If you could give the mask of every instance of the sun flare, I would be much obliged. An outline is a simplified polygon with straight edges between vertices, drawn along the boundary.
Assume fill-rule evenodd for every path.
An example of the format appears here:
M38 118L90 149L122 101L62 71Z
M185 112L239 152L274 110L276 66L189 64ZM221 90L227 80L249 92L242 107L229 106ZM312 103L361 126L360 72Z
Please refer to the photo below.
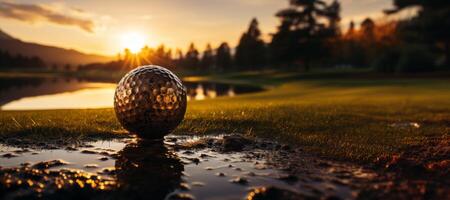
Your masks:
M127 48L133 53L137 53L139 52L141 48L145 46L146 39L145 36L137 32L131 32L129 33L123 34L121 40L122 38L122 46L123 48Z

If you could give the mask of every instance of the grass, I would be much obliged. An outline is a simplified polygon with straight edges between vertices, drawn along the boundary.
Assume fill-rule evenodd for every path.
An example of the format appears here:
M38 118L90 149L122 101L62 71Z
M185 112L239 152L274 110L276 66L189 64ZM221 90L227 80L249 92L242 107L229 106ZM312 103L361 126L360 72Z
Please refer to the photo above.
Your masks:
M270 89L264 92L239 96L232 98L219 98L211 100L189 102L185 119L179 127L175 130L175 134L206 134L238 132L285 141L302 147L305 151L331 158L361 162L369 162L379 156L397 154L408 147L422 143L427 140L448 136L450 128L450 81L446 79L358 79L344 79L336 76L325 79L311 78L296 74L268 71L264 73L231 74L218 76L196 77L192 79L260 85ZM62 138L73 137L78 139L97 137L114 137L125 133L116 120L112 109L95 109L91 110L15 111L0 111L0 134L3 139L14 137L25 137L40 141L52 138ZM421 124L420 128L390 126L394 123L406 123L415 122Z

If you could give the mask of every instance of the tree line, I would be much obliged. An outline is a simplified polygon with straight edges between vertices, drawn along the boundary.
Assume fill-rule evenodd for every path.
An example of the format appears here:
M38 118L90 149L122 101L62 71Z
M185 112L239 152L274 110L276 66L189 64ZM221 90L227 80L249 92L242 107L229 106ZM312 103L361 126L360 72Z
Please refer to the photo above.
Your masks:
M7 69L14 67L17 68L23 68L21 69L28 68L44 68L47 66L46 65L43 60L36 56L29 57L21 55L22 54L13 55L6 51L0 51L0 68Z
M397 21L376 21L368 17L358 25L351 21L346 31L341 29L341 6L339 1L335 0L329 3L321 0L291 0L288 7L277 12L275 16L281 21L275 33L271 34L271 40L267 42L263 41L257 18L252 19L247 30L240 37L238 45L233 49L225 42L214 48L208 44L202 54L192 42L185 53L178 49L174 53L162 45L154 49L146 47L136 56L126 49L115 63L116 67L133 66L136 62L144 64L159 64L165 66L174 66L189 70L211 70L215 71L232 70L258 70L266 68L297 69L308 71L313 67L334 67L373 68L381 72L422 72L440 69L450 70L450 24L441 19L450 19L450 1L442 0L416 1L394 0L394 8L385 11L386 15L392 15L412 7L417 8L418 13L413 17Z
M269 41L264 42L257 18L251 20L248 27L242 34L236 47L231 47L226 42L214 47L208 44L201 53L192 42L184 53L181 49L170 49L163 45L153 48L146 46L137 53L133 53L127 49L120 53L114 61L107 63L96 63L80 66L79 69L107 69L128 70L133 67L146 64L153 64L165 66L170 68L197 71L230 71L259 70L267 68L292 69L308 71L316 67L372 68L378 71L390 73L401 72L421 72L450 69L450 23L445 19L450 19L450 1L444 0L411 1L407 0L393 0L394 7L384 11L387 16L396 14L408 9L413 8L417 10L417 14L411 17L399 20L387 21L379 21L367 18L359 24L351 22L346 30L341 29L341 3L337 0L330 2L319 0L290 0L288 6L275 14L279 21L276 31L272 33ZM42 65L42 61L37 58L32 58L38 65Z

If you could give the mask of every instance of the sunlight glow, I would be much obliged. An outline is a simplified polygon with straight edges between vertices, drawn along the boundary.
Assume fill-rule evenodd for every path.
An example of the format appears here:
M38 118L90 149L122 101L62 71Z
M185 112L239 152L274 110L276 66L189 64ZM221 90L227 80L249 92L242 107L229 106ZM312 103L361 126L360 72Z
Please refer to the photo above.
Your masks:
M113 105L112 99L114 95L116 84L110 84L94 83L92 84L88 84L85 89L83 89L71 92L67 92L55 94L43 95L31 97L22 98L11 102L3 106L2 106L0 110L31 110L54 109L62 109L97 108L101 108L112 107Z
M122 38L122 46L123 48L127 48L133 53L138 53L141 49L141 48L145 46L146 40L145 36L137 32L131 32L129 33L123 34L121 40Z

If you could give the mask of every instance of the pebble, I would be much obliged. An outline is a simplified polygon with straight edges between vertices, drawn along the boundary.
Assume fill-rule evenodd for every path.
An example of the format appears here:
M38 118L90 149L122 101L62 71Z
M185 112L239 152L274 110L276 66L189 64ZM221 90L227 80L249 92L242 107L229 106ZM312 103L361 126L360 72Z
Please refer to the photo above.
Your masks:
M45 161L37 163L33 165L33 168L42 169L47 169L53 167L65 165L69 164L68 163L62 160L53 160L49 161Z
M199 187L206 185L202 182L192 182L191 185L194 186L201 186Z
M218 175L216 176L222 177L226 176L225 173L221 172L219 172L215 174Z
M107 161L108 159L108 157L100 157L99 160L102 161Z
M189 191L191 189L189 185L190 184L184 183L180 183L180 187L179 185L180 190L187 191Z
M226 152L233 151L242 151L244 147L248 144L251 144L252 141L240 135L235 134L235 135L224 136L222 142L222 150Z
M18 155L10 153L5 153L7 154L3 154L2 157L7 158L17 157Z
M18 153L23 153L30 152L30 150L28 149L19 149L21 150L16 150L13 152Z
M69 151L77 151L78 149L74 147L69 147L71 146L64 148Z
M84 150L82 151L81 152L81 153L86 154L97 154L97 152L90 150Z
M194 152L189 150L185 151L182 153L186 155L190 155L194 154Z
M86 168L98 168L98 165L96 164L87 164L83 166Z
M230 180L230 182L238 184L240 184L244 185L248 183L248 180L244 177L237 177L235 178Z
M177 193L175 194L174 194L168 197L167 199L170 200L192 200L196 199L190 194L186 193Z

